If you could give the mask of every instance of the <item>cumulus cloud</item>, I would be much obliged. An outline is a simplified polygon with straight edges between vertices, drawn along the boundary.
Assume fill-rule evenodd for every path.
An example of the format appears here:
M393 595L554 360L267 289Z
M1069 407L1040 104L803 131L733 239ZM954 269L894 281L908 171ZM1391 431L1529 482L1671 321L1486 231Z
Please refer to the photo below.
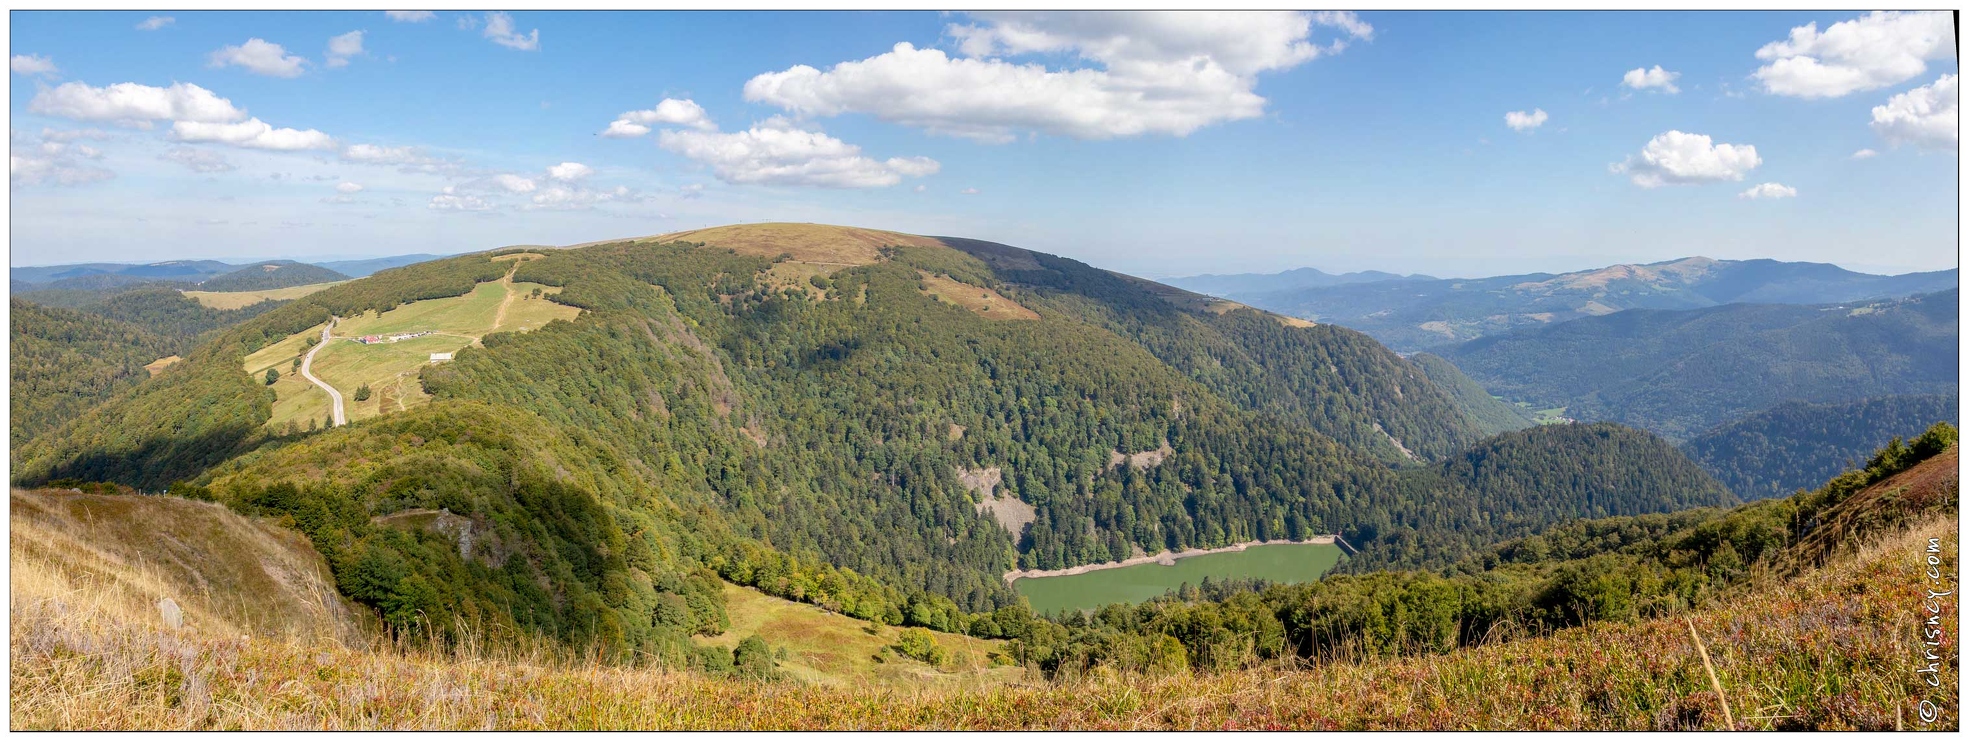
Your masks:
M208 123L240 121L246 117L245 112L208 90L189 83L175 83L167 89L131 83L120 83L98 88L79 82L71 82L39 92L30 102L28 110L33 113L87 121L104 121L143 126L156 119Z
M13 74L29 76L55 76L59 74L59 70L50 58L37 55L13 55L10 60L10 68Z
M959 191L960 194L965 195L976 195L982 192L975 188L968 187Z
M1863 148L1853 153L1849 158L1856 160L1861 160L1873 157L1878 154L1875 150L1868 148Z
M652 109L630 111L620 114L600 136L614 138L631 138L646 135L655 125L668 125L689 127L703 131L714 131L717 127L702 107L688 99L666 99Z
M1259 73L1285 69L1345 48L1345 38L1323 46L1310 40L1315 26L1330 28L1347 38L1370 39L1373 28L1349 13L1264 12L1146 12L976 13L976 24L951 24L946 31L959 40L961 58L899 42L888 54L840 63L825 71L804 65L753 77L743 89L746 100L774 105L799 115L824 117L856 112L937 133L988 142L1010 142L1018 132L1033 131L1085 139L1105 139L1155 134L1183 136L1208 125L1262 116L1266 100L1254 92ZM1035 54L1070 56L1082 64L1059 69L1004 58Z
M774 117L743 131L727 133L690 130L664 130L658 137L659 146L709 167L718 179L735 184L864 188L892 186L906 177L920 177L938 172L940 165L934 160L922 157L876 159L862 155L860 148L818 131L805 129L782 117Z
M590 189L567 185L555 184L547 186L531 196L527 203L519 207L524 210L574 210L591 208L598 204L639 202L647 199L643 195L622 185L611 189Z
M146 31L153 31L161 29L174 23L175 19L169 16L152 16L141 22L135 26L136 29Z
M81 139L107 139L113 137L111 133L96 129L90 128L71 130L60 130L44 127L40 133L41 139L49 141L71 141Z
M1647 90L1652 89L1671 94L1679 93L1679 89L1673 82L1681 76L1678 72L1665 71L1659 64L1651 68L1637 68L1624 73L1621 85L1636 90Z
M1738 198L1749 199L1775 199L1796 197L1797 189L1776 183L1767 182L1752 187L1738 194Z
M179 146L171 148L158 157L159 159L181 165L195 172L204 173L228 172L237 170L237 166L232 163L222 154L192 147Z
M364 31L358 30L329 38L326 55L326 65L332 68L346 66L351 58L364 54L363 39Z
M171 135L173 139L183 142L215 142L246 148L284 151L334 149L337 145L331 137L317 130L300 130L289 128L276 128L255 117L239 123L207 123L191 121L178 121L173 124Z
M1892 97L1884 105L1873 107L1871 128L1886 141L1893 145L1910 144L1923 149L1956 151L1958 144L1958 76L1946 73L1932 84L1915 88Z
M535 29L524 35L519 33L511 16L505 12L495 11L485 15L483 36L499 45L518 50L527 51L537 50L539 45L539 30Z
M1519 111L1507 112L1504 117L1507 126L1515 131L1528 132L1536 129L1544 124L1549 119L1548 114L1541 109L1535 109L1531 112Z
M1926 71L1926 61L1953 57L1955 36L1950 12L1901 12L1875 11L1865 16L1834 24L1821 33L1814 23L1792 29L1787 40L1772 42L1756 51L1756 58L1767 63L1753 74L1769 93L1804 98L1840 97L1855 92L1887 87L1915 78Z
M365 189L362 185L352 182L345 181L336 186L337 191L344 194L352 194L360 192Z
M1712 137L1671 130L1652 138L1641 152L1611 166L1612 172L1629 175L1635 184L1644 188L1742 180L1745 174L1762 163L1753 145L1712 144Z
M437 16L433 11L411 11L394 10L385 12L386 16L393 21L416 23L431 20Z
M570 182L579 180L593 174L594 169L582 163L572 162L564 162L546 169L550 178L557 181Z
M299 56L288 54L282 46L259 38L252 38L243 44L223 47L210 55L209 64L213 67L237 66L256 74L275 77L292 78L303 74L307 60Z

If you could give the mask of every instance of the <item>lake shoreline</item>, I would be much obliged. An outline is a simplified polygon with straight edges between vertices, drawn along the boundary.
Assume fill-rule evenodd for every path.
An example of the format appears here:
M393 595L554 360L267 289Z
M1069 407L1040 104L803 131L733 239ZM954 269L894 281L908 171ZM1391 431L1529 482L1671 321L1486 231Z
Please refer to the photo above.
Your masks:
M1285 540L1250 541L1212 549L1189 549L1178 552L1163 551L1156 554L1133 557L1123 560L1051 570L1013 570L1004 574L1003 578L1008 585L1025 578L1059 577L1086 574L1091 572L1150 564L1173 566L1176 560L1204 555L1245 551L1248 547L1279 545L1333 545L1338 535L1327 535L1299 541Z

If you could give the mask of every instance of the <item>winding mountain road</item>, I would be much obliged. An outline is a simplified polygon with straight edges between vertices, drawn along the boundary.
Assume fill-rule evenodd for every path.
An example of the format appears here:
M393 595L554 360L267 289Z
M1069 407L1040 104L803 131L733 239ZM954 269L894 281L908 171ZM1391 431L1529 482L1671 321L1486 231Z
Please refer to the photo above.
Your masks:
M304 356L300 369L301 375L312 383L326 391L330 395L332 403L332 426L346 425L343 397L337 390L311 373L311 366L314 355L327 346L332 337L331 332L336 320L332 319L322 331L321 341Z

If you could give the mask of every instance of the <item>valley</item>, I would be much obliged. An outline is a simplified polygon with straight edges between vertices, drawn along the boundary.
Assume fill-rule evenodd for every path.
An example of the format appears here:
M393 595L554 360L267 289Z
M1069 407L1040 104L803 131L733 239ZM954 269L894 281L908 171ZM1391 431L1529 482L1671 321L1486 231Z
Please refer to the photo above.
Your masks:
M1062 570L1014 572L1005 575L1016 591L1041 615L1057 616L1072 611L1091 611L1113 603L1135 604L1181 588L1205 586L1206 581L1259 581L1284 584L1314 581L1338 564L1344 554L1331 536L1299 542L1267 542L1138 557L1116 562L1070 568Z

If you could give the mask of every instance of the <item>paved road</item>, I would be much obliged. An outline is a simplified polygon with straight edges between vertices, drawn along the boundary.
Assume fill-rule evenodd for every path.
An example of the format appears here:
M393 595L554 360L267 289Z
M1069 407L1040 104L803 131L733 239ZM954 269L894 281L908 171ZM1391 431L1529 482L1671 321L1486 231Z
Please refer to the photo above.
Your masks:
M328 345L335 320L331 319L330 323L324 328L320 342L304 356L300 369L302 376L328 393L332 401L332 417L333 425L338 426L346 424L343 397L337 390L311 373L311 364L315 354Z

